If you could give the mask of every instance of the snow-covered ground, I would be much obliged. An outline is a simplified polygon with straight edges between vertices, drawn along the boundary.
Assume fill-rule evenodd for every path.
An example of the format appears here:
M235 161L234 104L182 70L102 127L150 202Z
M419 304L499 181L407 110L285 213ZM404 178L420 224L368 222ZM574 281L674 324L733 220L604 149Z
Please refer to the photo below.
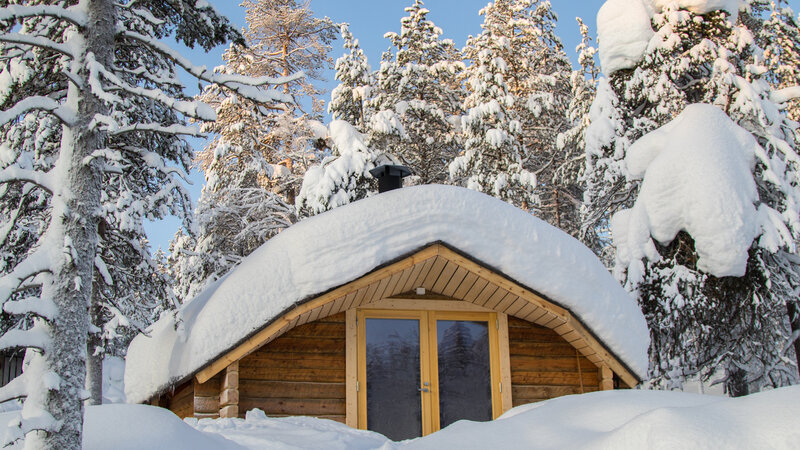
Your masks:
M189 419L182 421L165 409L150 406L117 404L89 407L86 414L84 445L85 450L165 448L194 450L215 449L471 449L475 448L530 449L673 449L677 448L710 449L796 448L800 442L800 385L735 399L678 392L635 390L608 391L562 397L513 409L496 421L481 423L461 421L427 437L395 443L376 433L352 429L340 423L306 417L268 418L259 410L249 411L246 419ZM10 421L14 413L1 413L0 423Z

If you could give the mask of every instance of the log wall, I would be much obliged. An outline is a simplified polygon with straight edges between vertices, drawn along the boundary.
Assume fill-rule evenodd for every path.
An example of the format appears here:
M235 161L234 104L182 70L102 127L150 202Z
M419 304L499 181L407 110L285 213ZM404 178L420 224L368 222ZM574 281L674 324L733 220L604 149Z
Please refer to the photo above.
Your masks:
M178 387L170 397L166 399L166 405L161 406L165 406L182 419L193 416L194 412L194 395L193 382L190 381Z
M510 364L513 407L565 395L597 391L599 387L598 367L582 355L578 355L577 350L552 330L514 317L508 316Z
M240 418L247 411L254 408L262 409L268 416L308 415L345 422L345 317L344 312L294 328L239 361L239 394L238 409Z

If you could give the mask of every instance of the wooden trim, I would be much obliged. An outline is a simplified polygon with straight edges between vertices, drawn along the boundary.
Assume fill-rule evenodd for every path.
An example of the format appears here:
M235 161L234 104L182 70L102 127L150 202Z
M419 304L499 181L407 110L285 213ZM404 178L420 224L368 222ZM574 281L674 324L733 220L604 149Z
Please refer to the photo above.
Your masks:
M418 279L411 285L434 286L446 265L457 266L457 270L464 268L477 279L464 296L461 306L446 305L446 309L475 310L480 307L473 302L485 303L498 291L509 292L511 296L498 296L491 304L500 302L503 298L518 297L526 303L519 311L529 311L528 304L540 311L532 322L559 328L576 339L564 338L571 343L582 337L588 347L581 350L587 356L594 352L602 363L607 364L611 370L618 374L622 382L633 388L638 382L638 378L620 362L567 310L544 299L535 293L500 275L441 244L434 244L406 258L367 274L360 278L295 307L290 310L197 373L196 378L198 382L205 383L233 362L237 361L289 329L302 317L308 318L310 314L321 315L317 308L357 292L355 303L360 303L357 298L365 294L363 302L375 301L369 304L369 308L390 308L428 310L445 309L442 301L373 298L380 284L385 283L380 291L385 291L391 278L397 276L397 281L402 277L401 273L406 270L419 271ZM435 265L438 269L436 274L432 269ZM427 306L427 302L437 306Z
M599 369L599 374L600 382L599 387L601 391L613 390L613 374L611 370L608 366L604 364Z
M222 356L200 371L196 375L197 380L202 383L212 378L231 363L240 359L257 349L274 337L279 330L297 317L329 302L381 280L425 260L436 256L441 247L440 245L432 245L400 261L367 274L358 279L344 285L309 301L297 306L279 317L275 321L240 344L232 350Z
M502 324L498 313L490 311L441 310L430 308L423 310L395 310L364 308L358 310L355 314L357 318L356 345L357 382L359 387L356 416L357 428L367 429L366 366L366 350L365 328L367 319L376 318L412 319L419 320L420 334L420 387L429 389L421 395L422 427L423 435L427 435L440 429L437 328L437 320L459 320L487 322L489 334L490 364L490 380L492 395L492 414L495 419L511 408L511 389L508 341L507 316L503 314ZM429 301L434 306L452 306L459 302L441 301ZM416 304L419 300L401 300L402 305ZM500 387L505 377L507 386L504 392ZM505 342L501 343L501 327L505 337ZM356 387L348 385L348 392ZM501 362L503 351L506 362Z
M226 368L220 384L219 405L219 416L222 418L237 418L239 411L239 363L237 360Z
M482 266L454 251L442 245L438 245L439 249L439 255L465 268L479 276L515 295L519 296L540 307L549 311L553 314L566 320L569 313L566 309L553 304L534 293Z
M346 416L346 424L351 427L358 428L358 393L357 389L358 377L358 337L357 316L356 309L351 309L346 312Z
M513 408L512 388L510 362L509 335L508 328L508 318L507 314L501 313L497 313L498 327L498 333L499 353L498 351L500 374L500 381L502 408L502 414Z
M411 310L430 311L434 310L441 311L484 312L493 312L495 311L470 303L457 300L435 300L413 299L389 298L370 303L361 308L363 310Z
M567 323L588 345L607 366L615 373L619 376L622 381L632 388L638 384L637 377L633 374L606 350L606 349L589 331L585 329L581 323L570 314L567 319Z

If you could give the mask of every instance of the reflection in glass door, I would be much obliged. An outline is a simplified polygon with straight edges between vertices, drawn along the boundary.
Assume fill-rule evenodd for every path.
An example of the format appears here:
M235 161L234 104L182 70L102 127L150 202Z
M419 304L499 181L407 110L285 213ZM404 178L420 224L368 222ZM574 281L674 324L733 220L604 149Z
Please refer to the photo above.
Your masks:
M436 320L438 376L439 427L443 428L459 420L488 421L493 418L492 403L490 354L488 321Z
M367 406L367 429L381 433L393 440L402 440L421 436L423 431L422 426L421 392L419 388L420 380L420 319L397 319L367 318L365 323L366 388Z

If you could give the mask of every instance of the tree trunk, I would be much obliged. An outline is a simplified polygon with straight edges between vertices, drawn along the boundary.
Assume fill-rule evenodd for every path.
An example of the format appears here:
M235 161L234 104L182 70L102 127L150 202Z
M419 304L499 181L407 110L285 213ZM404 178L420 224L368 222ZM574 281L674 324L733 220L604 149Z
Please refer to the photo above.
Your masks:
M44 352L44 365L59 376L58 388L44 392L46 409L62 424L59 430L42 433L33 433L26 436L26 448L81 449L83 422L83 394L85 386L85 362L89 319L87 307L91 298L94 261L98 241L97 218L100 205L101 173L96 164L86 162L93 152L104 145L105 134L91 125L96 114L104 112L104 104L90 92L85 58L91 52L99 63L109 65L113 56L115 29L115 9L112 0L87 0L88 23L85 38L85 52L72 61L71 72L84 81L82 86L70 85L66 102L77 109L76 122L71 128L64 125L59 160L53 172L64 174L60 190L54 194L52 219L48 233L53 233L54 243L63 244L65 248L55 263L51 283L43 288L43 295L52 299L60 311L50 328L52 343Z
M794 346L795 358L797 364L798 372L800 376L800 336L797 335L800 334L800 305L796 302L787 302L787 310L792 333L792 337L795 337Z
M105 354L101 329L96 332L89 333L88 338L86 366L86 388L89 393L89 398L86 403L88 405L101 405L103 402L102 390L103 386L103 360ZM90 310L90 324L97 326L101 323L101 319L102 307L99 303L98 295L93 292L92 299L92 304Z

